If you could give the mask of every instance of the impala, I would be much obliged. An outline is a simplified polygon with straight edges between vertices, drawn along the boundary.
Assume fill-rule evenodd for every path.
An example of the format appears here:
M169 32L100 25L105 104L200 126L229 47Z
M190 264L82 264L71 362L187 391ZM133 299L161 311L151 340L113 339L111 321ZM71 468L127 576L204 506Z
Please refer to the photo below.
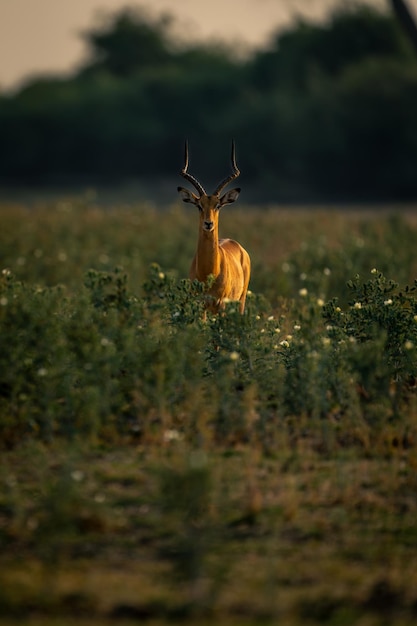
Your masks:
M227 300L239 301L239 309L242 314L245 308L245 303L250 277L250 257L246 250L237 242L231 239L219 239L218 228L219 212L222 207L235 202L239 195L241 188L234 188L220 195L227 185L238 177L240 172L236 164L235 146L233 141L231 155L232 173L221 181L213 193L208 195L199 181L188 172L188 145L186 141L185 148L185 164L180 174L196 188L198 195L183 187L178 187L178 191L182 196L184 202L193 204L199 208L199 224L197 248L189 273L190 278L205 283L213 281L208 289L209 298L205 307L217 314Z

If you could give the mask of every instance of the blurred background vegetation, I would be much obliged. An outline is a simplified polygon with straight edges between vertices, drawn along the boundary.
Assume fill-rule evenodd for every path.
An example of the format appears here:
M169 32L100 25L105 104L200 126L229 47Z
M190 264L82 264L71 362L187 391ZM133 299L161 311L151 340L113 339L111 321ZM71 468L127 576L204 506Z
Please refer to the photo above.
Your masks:
M236 138L238 157L247 202L400 201L409 201L417 196L415 166L417 159L417 58L413 40L397 7L405 5L392 0L381 10L362 4L343 4L321 24L300 20L275 35L266 46L245 57L226 44L182 44L171 36L170 17L150 17L145 9L123 8L83 34L88 50L84 64L70 77L46 77L29 80L16 92L0 93L0 185L4 188L72 188L78 186L128 186L134 182L152 190L154 199L161 201L175 198L172 184L182 163L184 138L190 141L194 173L209 186L223 176L228 165L229 139Z

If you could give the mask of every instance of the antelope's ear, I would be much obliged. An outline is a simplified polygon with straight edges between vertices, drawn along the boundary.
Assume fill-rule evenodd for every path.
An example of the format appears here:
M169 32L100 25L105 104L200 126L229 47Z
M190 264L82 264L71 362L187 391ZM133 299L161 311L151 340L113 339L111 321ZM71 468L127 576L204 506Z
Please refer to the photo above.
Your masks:
M177 189L178 191L182 196L183 201L187 203L191 203L197 206L199 198L193 193L187 189L179 186Z
M230 190L223 195L220 199L219 202L219 206L221 207L228 204L231 204L236 201L240 193L241 189L240 188L236 188L231 190Z

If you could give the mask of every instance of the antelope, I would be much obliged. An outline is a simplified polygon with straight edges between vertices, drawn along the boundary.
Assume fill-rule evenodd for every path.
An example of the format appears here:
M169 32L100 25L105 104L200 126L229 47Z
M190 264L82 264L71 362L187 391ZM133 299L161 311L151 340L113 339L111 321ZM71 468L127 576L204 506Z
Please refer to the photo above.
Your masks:
M198 195L180 185L177 189L184 202L194 204L199 210L199 223L197 249L191 265L189 275L190 279L206 283L213 281L207 291L209 297L206 303L206 308L215 314L223 308L228 300L239 301L239 307L240 313L244 313L246 297L250 278L250 257L246 250L237 242L231 239L219 239L218 229L219 213L221 208L236 201L240 192L240 188L234 188L221 195L225 187L239 176L240 172L236 164L235 145L232 140L231 161L232 173L222 180L211 195L207 194L200 182L188 172L188 142L185 143L185 164L180 174L197 189Z

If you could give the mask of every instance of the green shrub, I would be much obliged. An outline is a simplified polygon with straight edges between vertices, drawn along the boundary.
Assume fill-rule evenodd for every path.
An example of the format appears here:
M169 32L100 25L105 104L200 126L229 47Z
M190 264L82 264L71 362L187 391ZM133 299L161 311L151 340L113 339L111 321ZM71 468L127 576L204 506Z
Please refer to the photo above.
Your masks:
M398 284L388 279L376 269L372 269L373 277L363 283L358 276L347 284L352 298L346 311L342 311L334 300L325 307L324 317L330 325L331 333L338 342L349 346L346 356L347 365L354 373L366 402L376 403L381 406L385 404L390 405L395 415L400 409L400 403L404 396L409 396L417 375L416 353L417 339L417 301L415 297L416 283L411 287L400 289Z
M287 256L285 263L288 293L271 304L264 295L249 292L244 316L231 301L220 315L203 317L206 285L177 277L177 273L152 261L137 288L129 272L120 266L113 270L87 269L83 284L72 279L69 285L48 286L41 282L20 280L8 270L3 270L0 282L0 340L5 348L0 354L0 434L4 446L15 445L27 437L50 441L57 437L109 442L125 437L128 441L163 442L173 433L195 444L253 442L272 450L282 440L283 432L302 438L316 432L318 439L331 445L350 440L352 432L381 427L392 419L413 421L416 372L417 322L416 285L402 288L379 270L372 270L369 280L349 279L350 270L387 257L400 277L411 274L414 231L398 219L359 225L364 239L352 232L340 245L317 244L315 238ZM369 275L371 265L359 275Z

